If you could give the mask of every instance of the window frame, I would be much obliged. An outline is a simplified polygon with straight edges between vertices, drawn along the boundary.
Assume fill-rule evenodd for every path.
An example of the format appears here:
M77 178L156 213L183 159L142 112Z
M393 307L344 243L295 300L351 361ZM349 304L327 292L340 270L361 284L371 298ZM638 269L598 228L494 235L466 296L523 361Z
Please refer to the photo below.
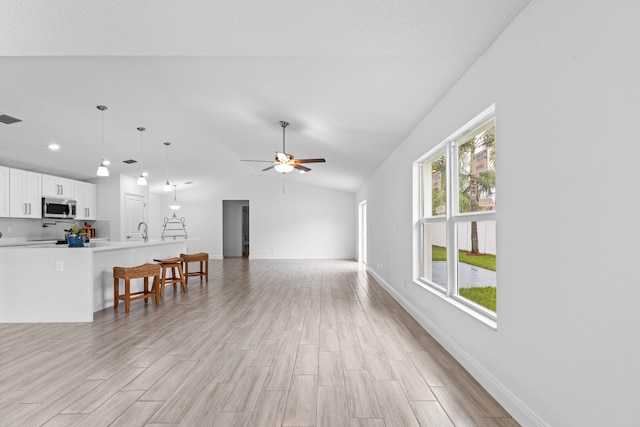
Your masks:
M414 269L417 273L417 277L414 282L495 328L497 324L497 313L487 309L459 295L458 290L458 241L457 228L459 223L474 221L495 221L497 234L496 210L460 213L459 188L458 147L461 140L491 120L495 121L495 105L494 103L450 136L416 160L414 164L417 168L417 200L418 210L417 233L418 249L417 258L418 266ZM426 263L424 258L425 246L425 227L429 224L445 222L446 234L446 252L447 256L446 275L446 285L443 286L425 278ZM444 215L432 215L430 207L427 211L425 204L425 191L430 191L425 188L425 178L424 163L437 158L443 151L445 155L446 169L446 198L445 207L446 211Z

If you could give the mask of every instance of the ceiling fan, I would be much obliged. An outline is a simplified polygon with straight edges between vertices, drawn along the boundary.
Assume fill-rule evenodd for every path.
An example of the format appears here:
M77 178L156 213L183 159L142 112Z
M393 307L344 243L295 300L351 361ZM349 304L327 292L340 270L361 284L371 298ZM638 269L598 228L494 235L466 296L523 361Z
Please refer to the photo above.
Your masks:
M285 130L289 123L285 121L280 121L281 126L283 129L283 142L282 151L276 151L275 155L275 159L274 163L261 171L265 171L274 169L278 172L285 174L295 169L303 173L310 171L311 169L301 164L307 163L320 163L325 162L325 158L301 159L294 159L293 155L286 153L285 144ZM272 161L260 160L243 160L241 161L254 162L270 162Z

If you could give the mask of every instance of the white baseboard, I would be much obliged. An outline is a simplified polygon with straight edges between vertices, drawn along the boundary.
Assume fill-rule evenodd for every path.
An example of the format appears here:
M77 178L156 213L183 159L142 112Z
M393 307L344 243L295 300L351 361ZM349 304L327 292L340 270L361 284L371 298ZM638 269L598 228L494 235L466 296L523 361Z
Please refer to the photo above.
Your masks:
M367 266L367 272L372 275L407 312L449 352L518 422L524 426L546 427L549 425L522 401L505 387L469 354L441 329L407 300L374 271Z

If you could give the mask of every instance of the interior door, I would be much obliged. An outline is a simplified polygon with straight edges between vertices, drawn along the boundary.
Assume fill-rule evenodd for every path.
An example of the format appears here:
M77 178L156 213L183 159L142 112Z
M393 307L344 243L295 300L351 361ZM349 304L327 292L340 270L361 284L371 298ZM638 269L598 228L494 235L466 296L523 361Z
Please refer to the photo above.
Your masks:
M142 240L142 228L138 229L139 224L145 221L146 215L146 197L142 195L137 194L125 193L125 217L124 221L125 229L125 236L127 240Z
M366 200L359 204L359 243L358 260L360 263L367 264L367 209Z

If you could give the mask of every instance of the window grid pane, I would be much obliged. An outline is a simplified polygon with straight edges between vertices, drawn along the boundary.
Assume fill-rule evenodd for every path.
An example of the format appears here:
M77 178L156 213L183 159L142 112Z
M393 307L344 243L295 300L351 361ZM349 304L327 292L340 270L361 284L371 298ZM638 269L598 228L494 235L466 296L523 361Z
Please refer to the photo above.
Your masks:
M462 213L495 210L495 184L496 180L495 167L496 148L494 119L490 119L477 129L461 138L458 142L458 188L459 212Z
M442 216L446 215L446 180L446 156L444 150L424 162L422 166L424 192L423 193L423 213L425 217L434 216Z
M458 243L458 252L457 275L458 295L479 305L491 311L496 313L496 291L497 287L496 272L496 221L464 221L456 223L456 231Z
M423 258L422 262L423 268L422 274L424 279L434 284L441 286L446 290L447 284L447 265L446 242L446 222L434 222L432 223L426 223L422 225L423 237Z

